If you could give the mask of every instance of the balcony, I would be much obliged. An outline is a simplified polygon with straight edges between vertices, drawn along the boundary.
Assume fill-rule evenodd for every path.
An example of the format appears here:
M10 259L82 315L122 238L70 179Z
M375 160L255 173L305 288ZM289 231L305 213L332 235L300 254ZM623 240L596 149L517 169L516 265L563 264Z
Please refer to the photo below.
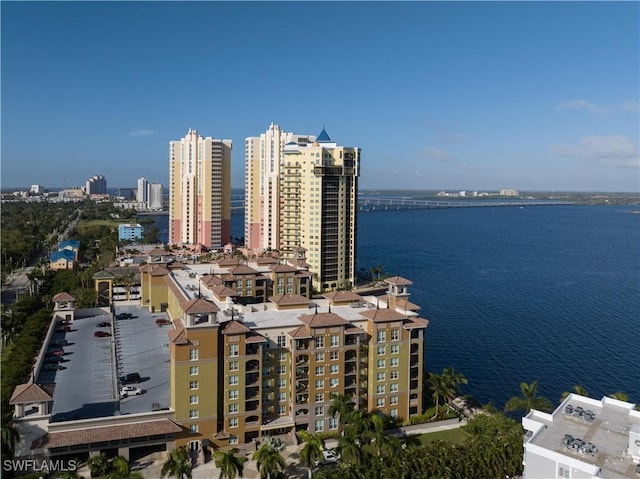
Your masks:
M416 365L416 367L412 367L410 370L410 379L415 380L419 379L419 369Z
M354 398L358 397L357 390L357 389L354 384L354 386L350 388L345 388L344 393L346 396L350 396L353 398Z
M413 394L410 395L409 402L410 406L418 406L419 404L419 399L418 394L413 393Z
M345 388L349 388L354 387L357 385L357 379L355 378L350 378L345 381Z
M260 402L259 400L252 400L250 401L246 401L245 406L245 411L249 412L250 411L258 411Z
M256 355L261 354L261 349L260 345L248 344L250 345L246 345L246 355Z
M297 367L296 370L296 380L307 380L308 378L308 367Z
M357 373L357 369L356 365L352 363L348 363L345 367L345 373L346 375L355 374Z
M260 373L258 372L251 372L253 373L248 373L246 374L245 385L247 386L255 384L258 384L260 380Z
M253 416L248 416L245 420L245 429L254 428L260 426L260 423L259 416L255 415L251 415Z
M419 385L419 381L417 380L411 380L410 383L410 390L413 390L418 389Z
M351 335L347 335L345 341L345 345L357 345L358 343L358 336L349 334Z
M296 381L296 391L297 393L308 392L308 380L303 380L305 381Z
M254 359L249 361L246 364L246 368L245 368L247 372L252 371L259 371L260 367L260 362Z
M411 355L410 358L410 366L413 367L418 365L419 364L419 360L418 355Z
M245 391L245 399L248 400L253 400L258 399L260 391L258 386L253 386L251 387L247 387Z
M415 354L419 353L419 345L417 344L412 344L411 347L411 351L410 349L411 354Z
M306 355L301 355L297 356L296 361L296 365L308 364L309 360L309 356L305 354Z
M303 340L296 340L295 343L295 349L298 350L308 350L310 346L310 341L307 339Z
M357 360L357 352L354 350L347 350L345 353L345 361L353 361Z
M297 394L296 397L296 404L308 404L308 398L309 398L308 394Z
M415 340L422 339L422 330L420 329L412 329L411 332L411 340Z

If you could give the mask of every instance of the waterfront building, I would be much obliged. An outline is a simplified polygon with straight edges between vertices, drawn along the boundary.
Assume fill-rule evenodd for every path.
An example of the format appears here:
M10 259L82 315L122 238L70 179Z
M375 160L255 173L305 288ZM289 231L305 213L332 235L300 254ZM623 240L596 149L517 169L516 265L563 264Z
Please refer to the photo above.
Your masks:
M150 183L148 191L148 208L152 210L162 210L164 205L164 189L162 184L158 183Z
M143 235L143 227L139 224L120 224L118 227L118 240L121 241L127 240L131 241L135 241L141 239Z
M137 180L137 191L136 198L137 202L146 204L148 201L148 182L143 176Z
M300 135L285 131L272 122L266 132L257 137L249 137L245 139L245 246L251 250L258 251L268 249L277 250L280 246L281 214L281 166L284 146L288 143L293 142L301 145L305 145L315 140L315 136L307 135Z
M170 142L169 160L170 165L169 242L173 244L189 245L195 248L203 247L207 248L223 246L230 241L230 170L232 141L200 136L196 130L189 129L185 137L179 140Z
M192 451L207 443L217 447L250 443L270 435L280 435L288 441L296 431L304 429L314 433L338 430L338 419L328 414L333 393L351 396L357 408L380 411L403 420L422 413L424 358L424 331L428 324L415 310L405 309L410 281L397 277L387 279L388 292L384 298L366 297L347 291L330 292L319 298L309 299L310 275L303 269L270 261L241 264L234 260L222 260L217 263L178 268L169 264L149 264L141 269L142 303L152 311L166 311L174 324L169 332L171 407L175 412L174 420L190 433L176 439L175 446L188 445Z
M518 190L512 189L501 189L499 194L500 196L515 197L519 196L519 194Z
M524 441L524 479L609 479L636 478L640 473L640 411L636 410L634 404L607 397L597 400L571 393L552 414L532 410L521 420L526 433Z
M40 185L31 185L30 192L31 193L36 195L44 193L44 187Z
M340 146L330 138L324 129L317 138L309 135L297 135L285 132L273 123L263 135L246 139L246 204L245 237L247 248L255 250L273 249L279 251L280 257L303 264L308 263L311 272L318 277L314 284L320 292L348 288L355 286L357 202L357 181L359 174L360 148Z
M105 177L101 175L95 175L88 179L85 184L85 194L89 195L103 195L107 194L107 183Z

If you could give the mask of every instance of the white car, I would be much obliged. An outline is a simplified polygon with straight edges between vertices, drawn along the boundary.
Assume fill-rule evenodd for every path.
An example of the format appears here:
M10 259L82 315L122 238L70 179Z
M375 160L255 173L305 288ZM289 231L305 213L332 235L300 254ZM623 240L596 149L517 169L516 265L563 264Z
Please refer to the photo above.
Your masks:
M139 388L134 386L130 386L129 385L121 387L120 391L120 395L122 398L134 395L140 395L144 392Z
M316 468L322 465L333 464L337 463L341 456L335 451L331 449L325 449L322 451L323 457L323 461L316 461Z

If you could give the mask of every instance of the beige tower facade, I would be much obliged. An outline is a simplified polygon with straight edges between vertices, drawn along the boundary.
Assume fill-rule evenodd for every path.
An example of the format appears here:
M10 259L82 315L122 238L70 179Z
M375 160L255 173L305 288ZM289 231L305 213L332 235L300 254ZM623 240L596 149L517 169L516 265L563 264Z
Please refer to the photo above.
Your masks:
M299 248L306 250L306 261L314 276L314 284L319 291L326 291L350 288L355 284L357 195L361 148L338 146L323 129L315 142L306 145L288 144L284 147L281 178L282 190L282 207L280 251L285 258L295 259Z
M230 208L231 186L230 174L232 141L200 136L197 131L190 129L185 137L180 140L170 142L170 170L169 243L211 247L223 246L230 241Z
M281 198L281 165L284 146L291 143L305 145L315 140L315 136L305 135L300 135L282 130L279 125L272 123L268 129L258 137L249 137L245 139L245 189L246 199L245 222L245 245L252 250L263 250L268 248L276 250L280 247Z

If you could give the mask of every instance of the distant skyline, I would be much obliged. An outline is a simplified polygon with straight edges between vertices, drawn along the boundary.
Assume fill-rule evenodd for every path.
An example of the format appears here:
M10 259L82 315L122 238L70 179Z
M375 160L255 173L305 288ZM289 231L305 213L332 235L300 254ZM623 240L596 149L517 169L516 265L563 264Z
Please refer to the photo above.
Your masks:
M1 2L2 71L1 186L80 187L93 175L104 175L109 188L136 187L139 176L168 185L169 142L183 137L191 127L204 136L232 140L232 187L244 186L244 138L265 132L271 121L294 133L318 135L323 127L337 144L362 148L360 188L385 189L476 190L527 190L638 192L640 188L640 108L640 4L636 2L6 2Z

